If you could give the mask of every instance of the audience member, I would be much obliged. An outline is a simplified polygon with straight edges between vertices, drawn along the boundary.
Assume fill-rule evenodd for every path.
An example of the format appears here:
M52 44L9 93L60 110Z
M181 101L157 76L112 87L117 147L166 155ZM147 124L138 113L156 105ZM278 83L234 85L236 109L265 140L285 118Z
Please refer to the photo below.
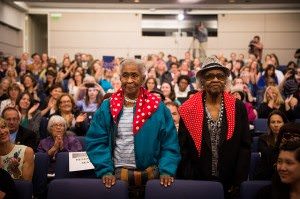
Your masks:
M167 106L171 113L176 129L178 130L179 126L180 115L179 114L178 110L179 106L176 103L172 102L166 102L165 105Z
M11 176L14 179L19 179L31 181L32 179L34 167L34 154L33 149L24 145L16 145L10 141L10 132L8 127L4 119L0 118L0 165L2 165L3 169L7 171Z
M21 90L18 84L17 83L13 83L9 86L8 90L8 94L9 98L5 100L1 101L0 106L0 114L1 116L3 109L4 111L4 108L8 106L12 106L12 107L16 106L16 101L18 97L21 92Z
M37 147L37 135L32 131L21 126L21 117L19 111L14 107L7 107L2 111L2 116L6 122L7 125L10 132L10 139L11 143L13 143L19 145L19 144L27 146L31 148L35 151L36 151Z
M62 117L58 115L54 115L49 119L48 126L47 128L50 135L46 138L41 140L38 146L38 147L37 151L40 152L47 153L51 158L55 157L56 154L60 152L75 152L82 151L82 146L80 142L75 136L71 135L67 135L66 130L67 132L67 125L66 120Z
M259 176L258 174L256 179L259 179L270 180L273 175L275 172L274 164L275 165L276 164L279 153L279 151L280 145L285 138L293 137L298 136L299 138L300 132L300 124L298 123L290 122L285 124L280 128L279 135L278 133L277 138L274 149L270 155L270 156L271 157L267 158L262 157L261 162L262 167L258 167L262 170L258 170L258 173L267 174L267 175L263 176L265 175Z
M120 72L120 77L123 87L111 96L110 100L105 100L95 114L86 138L87 153L94 166L97 177L101 178L105 186L109 188L114 185L117 179L128 181L129 185L129 194L134 197L143 197L143 187L149 179L160 177L160 183L164 186L170 186L174 179L174 177L180 157L176 129L169 110L158 98L151 94L142 87L145 77L145 67L144 63L138 60L127 59L121 63ZM127 179L134 179L133 181ZM123 175L124 173L128 178Z
M256 198L260 199L273 198L286 198L295 199L300 198L300 156L300 135L294 136L289 136L288 138L284 138L280 144L279 153L276 164L276 172L273 177L272 184L261 189L258 194Z
M272 153L274 152L275 146L280 129L284 124L288 121L286 117L282 112L278 110L274 110L269 114L267 122L268 128L268 133L260 136L258 142L258 150L261 154L261 158L259 163L255 170L255 179L260 180L270 180L272 176L273 172L272 168Z
M220 181L223 185L226 198L238 196L240 183L247 180L250 162L251 144L251 139L247 114L245 107L243 103L224 91L228 75L229 75L229 69L223 66L216 57L209 57L204 62L201 70L197 74L202 86L202 90L184 103L179 109L181 120L180 120L178 133L182 158L177 173L179 179L207 180Z

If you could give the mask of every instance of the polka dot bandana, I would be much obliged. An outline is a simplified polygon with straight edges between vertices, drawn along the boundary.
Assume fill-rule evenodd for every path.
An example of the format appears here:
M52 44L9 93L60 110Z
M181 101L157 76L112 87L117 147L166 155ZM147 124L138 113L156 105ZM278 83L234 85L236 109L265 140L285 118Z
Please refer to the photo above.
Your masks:
M202 101L203 95L203 91L196 94L191 98L184 103L179 109L179 111L180 115L184 122L184 123L188 130L194 142L196 148L198 152L198 156L200 156L201 152L202 136L203 127L204 113L204 109ZM226 112L226 116L228 128L226 139L229 140L233 135L235 123L235 101L236 99L228 93L224 91L224 103Z
M137 100L136 103L135 111L133 121L133 131L134 135L141 129L143 125L151 116L158 108L160 101L160 99L154 95L150 93L145 89L144 88L140 88L140 92ZM122 88L121 88L111 96L110 101L110 111L114 121L116 124L119 115L123 107L124 95Z

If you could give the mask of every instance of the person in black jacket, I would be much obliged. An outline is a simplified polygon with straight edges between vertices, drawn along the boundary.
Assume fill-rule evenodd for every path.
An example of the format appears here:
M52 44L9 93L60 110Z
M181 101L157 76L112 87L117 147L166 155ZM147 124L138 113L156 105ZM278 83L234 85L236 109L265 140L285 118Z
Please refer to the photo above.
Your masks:
M17 193L15 184L13 180L9 174L8 172L1 168L1 165L0 166L0 198L11 199L17 198ZM0 163L1 164L1 160Z
M16 108L12 107L7 107L2 111L2 116L5 120L8 126L10 133L10 138L13 143L18 144L24 145L30 147L35 151L37 150L37 142L38 144L37 136L34 132L21 126L20 123L21 120L19 112Z
M300 198L300 191L299 193L300 185L300 142L300 134L292 134L287 131L284 132L282 141L279 148L279 154L276 163L276 171L273 176L272 184L265 187L261 189L258 193L256 197L258 199L272 198L273 199L284 199L289 198L293 199Z
M251 138L246 108L242 102L225 91L226 82L230 71L226 67L222 66L218 59L214 57L210 57L205 60L202 68L197 74L202 86L202 90L186 101L179 109L181 119L179 125L178 133L182 159L177 170L177 177L181 179L203 180L220 181L223 185L226 198L235 198L239 192L239 184L247 179L250 162L251 146Z

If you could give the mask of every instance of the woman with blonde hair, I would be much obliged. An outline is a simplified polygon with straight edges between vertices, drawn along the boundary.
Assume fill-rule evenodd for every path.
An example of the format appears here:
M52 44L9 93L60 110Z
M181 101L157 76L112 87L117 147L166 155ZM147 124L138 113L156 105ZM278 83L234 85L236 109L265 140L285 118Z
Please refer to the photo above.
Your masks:
M258 109L258 118L268 118L269 114L273 111L275 110L279 110L288 116L288 112L290 112L286 110L286 107L285 102L277 86L268 86L264 94L263 101L260 105Z
M0 117L0 164L4 170L5 170L10 174L13 179L19 179L31 181L32 179L34 168L34 153L33 149L24 145L16 145L10 141L10 132L6 123L4 119Z

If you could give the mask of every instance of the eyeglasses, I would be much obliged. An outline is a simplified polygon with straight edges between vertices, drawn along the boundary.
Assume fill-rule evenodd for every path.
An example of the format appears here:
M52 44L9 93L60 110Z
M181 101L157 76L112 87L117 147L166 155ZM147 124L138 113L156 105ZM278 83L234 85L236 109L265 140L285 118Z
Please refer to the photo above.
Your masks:
M52 127L59 128L57 127L62 128L65 126L65 125L61 123L56 123L51 126Z
M204 79L207 81L210 81L216 78L219 80L224 81L226 79L226 75L224 73L220 73L212 74L214 73L211 73L204 75Z
M71 100L67 100L65 101L60 101L61 104L71 103Z

